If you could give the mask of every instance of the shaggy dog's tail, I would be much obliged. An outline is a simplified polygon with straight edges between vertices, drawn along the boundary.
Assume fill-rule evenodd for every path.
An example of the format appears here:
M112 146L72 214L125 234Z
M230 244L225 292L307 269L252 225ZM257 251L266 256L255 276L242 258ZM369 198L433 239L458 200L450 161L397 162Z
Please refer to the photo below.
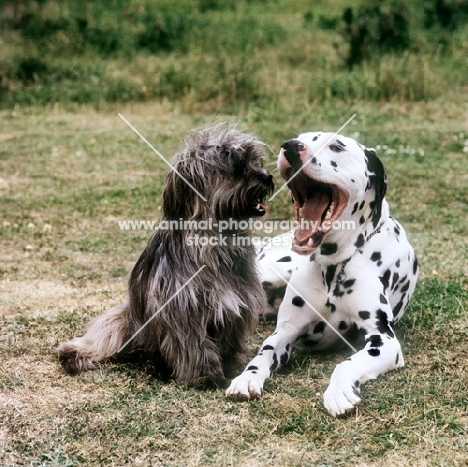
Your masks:
M128 303L111 309L99 315L91 321L87 326L85 335L63 343L58 348L58 354L59 360L64 369L70 374L75 375L87 370L93 368L95 362L99 362L110 358L114 356L124 344L128 335L128 325L126 317L128 312Z

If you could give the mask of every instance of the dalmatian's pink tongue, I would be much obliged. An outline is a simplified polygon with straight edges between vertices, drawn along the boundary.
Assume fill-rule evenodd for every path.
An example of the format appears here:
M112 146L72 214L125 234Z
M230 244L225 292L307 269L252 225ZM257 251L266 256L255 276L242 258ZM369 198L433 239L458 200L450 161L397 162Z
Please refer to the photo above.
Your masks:
M299 224L294 235L297 242L301 245L305 243L318 231L325 213L328 209L330 202L330 198L326 193L318 191L311 194L302 207L300 207L296 202L296 219ZM304 222L300 222L303 218Z

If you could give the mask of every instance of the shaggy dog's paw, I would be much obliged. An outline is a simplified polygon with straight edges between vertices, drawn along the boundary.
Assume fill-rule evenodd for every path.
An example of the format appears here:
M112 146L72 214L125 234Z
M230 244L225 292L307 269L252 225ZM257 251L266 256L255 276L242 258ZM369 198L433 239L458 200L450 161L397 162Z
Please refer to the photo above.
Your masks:
M223 375L203 375L205 376L200 376L189 381L185 382L186 385L197 389L207 389L205 390L215 389L226 388L226 380Z
M90 359L83 356L79 351L79 350L72 345L68 343L62 343L58 348L58 358L60 363L66 372L71 375L77 375L86 370L93 368L93 363Z
M251 374L242 374L233 380L228 388L225 393L226 397L231 400L236 401L246 401L260 397L262 393L263 384L262 379L258 378Z

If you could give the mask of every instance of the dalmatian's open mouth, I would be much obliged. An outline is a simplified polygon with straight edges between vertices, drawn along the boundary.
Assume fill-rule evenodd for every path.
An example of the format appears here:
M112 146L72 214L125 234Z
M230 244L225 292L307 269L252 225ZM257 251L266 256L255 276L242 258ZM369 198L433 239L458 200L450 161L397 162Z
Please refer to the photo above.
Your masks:
M295 209L295 216L298 224L295 230L292 248L298 253L303 254L310 254L320 246L325 235L334 227L334 223L341 215L348 203L349 199L349 195L347 191L336 185L325 183L311 179L303 173L300 173L291 180L288 186L292 192Z

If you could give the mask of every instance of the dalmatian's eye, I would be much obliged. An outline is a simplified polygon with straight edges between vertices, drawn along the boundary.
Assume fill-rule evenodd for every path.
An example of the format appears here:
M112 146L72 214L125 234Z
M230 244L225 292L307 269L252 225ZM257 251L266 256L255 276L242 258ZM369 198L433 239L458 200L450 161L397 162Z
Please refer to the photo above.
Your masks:
M330 144L329 149L334 152L337 153L339 153L345 151L346 145L339 140L336 140L335 143Z

